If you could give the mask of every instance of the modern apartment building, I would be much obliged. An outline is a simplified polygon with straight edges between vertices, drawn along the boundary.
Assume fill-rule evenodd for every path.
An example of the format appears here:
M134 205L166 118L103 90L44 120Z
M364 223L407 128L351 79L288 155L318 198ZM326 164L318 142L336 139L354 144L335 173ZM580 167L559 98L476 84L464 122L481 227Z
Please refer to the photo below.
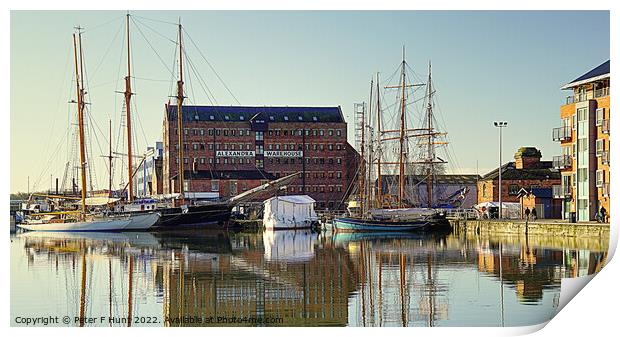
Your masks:
M562 90L570 90L571 95L566 98L566 103L560 107L561 126L553 129L553 140L559 142L561 147L561 155L553 158L553 166L561 171L561 185L554 186L553 191L554 197L563 199L562 206L562 214L564 219L580 221L591 221L596 219L597 210L603 205L609 214L610 208L610 143L609 139L610 125L610 60L604 63L563 86Z

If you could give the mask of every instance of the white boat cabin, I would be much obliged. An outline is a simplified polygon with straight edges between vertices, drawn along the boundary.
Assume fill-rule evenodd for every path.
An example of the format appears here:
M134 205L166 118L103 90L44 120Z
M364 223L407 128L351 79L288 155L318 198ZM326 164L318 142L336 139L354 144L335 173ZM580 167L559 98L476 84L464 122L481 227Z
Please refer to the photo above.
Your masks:
M264 201L264 210L263 221L265 228L269 230L278 229L292 229L311 228L318 220L317 216L314 210L315 200L307 195L289 195L285 196L279 196L273 197Z

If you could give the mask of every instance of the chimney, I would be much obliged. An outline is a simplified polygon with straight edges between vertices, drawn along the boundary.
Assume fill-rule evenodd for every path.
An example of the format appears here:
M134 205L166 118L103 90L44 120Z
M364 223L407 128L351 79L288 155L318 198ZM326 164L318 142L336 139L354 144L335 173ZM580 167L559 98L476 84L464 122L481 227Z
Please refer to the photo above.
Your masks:
M514 154L515 162L515 169L525 169L534 168L538 167L539 163L542 156L540 151L534 147L522 147Z

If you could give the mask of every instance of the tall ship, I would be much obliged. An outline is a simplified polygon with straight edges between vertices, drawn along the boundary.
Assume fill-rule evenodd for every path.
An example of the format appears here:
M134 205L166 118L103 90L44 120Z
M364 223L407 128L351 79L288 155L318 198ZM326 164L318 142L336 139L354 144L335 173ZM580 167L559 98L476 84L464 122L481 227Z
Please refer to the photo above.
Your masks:
M75 75L77 115L77 124L78 130L81 185L80 197L44 195L38 195L49 200L54 198L55 202L35 205L33 212L28 214L23 223L16 225L20 228L31 231L118 231L133 227L138 227L146 223L151 225L158 219L159 215L140 214L130 215L111 215L94 206L104 206L115 201L107 199L101 202L87 197L87 163L85 139L85 104L84 68L81 30L77 27L77 32L73 34L73 40ZM36 206L52 205L48 208L44 209ZM32 194L30 199L37 195Z
M412 231L449 228L444 209L437 207L441 199L436 195L434 185L436 174L444 172L445 161L437 156L436 146L448 144L442 139L446 134L437 130L433 113L435 91L433 87L430 63L427 83L408 83L411 69L406 61L403 47L403 57L400 67L398 84L384 86L384 90L397 90L397 102L389 106L395 108L391 116L382 106L382 98L379 75L371 81L368 109L364 103L361 107L356 106L356 136L359 140L360 160L357 176L357 192L349 203L348 216L333 219L333 226L336 231ZM419 189L410 178L415 175L424 177L427 188L425 197L418 193ZM414 116L410 110L421 100L423 104L421 116ZM412 99L424 87L422 99Z

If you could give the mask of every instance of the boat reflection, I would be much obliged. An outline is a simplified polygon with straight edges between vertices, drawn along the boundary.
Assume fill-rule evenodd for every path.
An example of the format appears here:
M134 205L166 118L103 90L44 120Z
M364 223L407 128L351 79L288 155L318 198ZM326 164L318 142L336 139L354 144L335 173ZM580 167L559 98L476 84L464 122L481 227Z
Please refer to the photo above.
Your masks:
M107 326L152 325L133 318L146 316L156 318L155 325L177 326L446 326L535 324L551 317L559 295L561 278L582 276L600 271L607 257L606 248L596 240L558 241L543 237L497 236L493 237L467 236L460 234L337 233L332 236L320 236L309 231L275 231L258 233L195 230L182 232L142 233L61 233L32 232L15 235L12 245L12 260L27 263L11 266L11 313L17 315L33 311L46 315L52 312L73 317L114 316L112 321L74 324ZM48 300L40 301L41 296L49 296Z

